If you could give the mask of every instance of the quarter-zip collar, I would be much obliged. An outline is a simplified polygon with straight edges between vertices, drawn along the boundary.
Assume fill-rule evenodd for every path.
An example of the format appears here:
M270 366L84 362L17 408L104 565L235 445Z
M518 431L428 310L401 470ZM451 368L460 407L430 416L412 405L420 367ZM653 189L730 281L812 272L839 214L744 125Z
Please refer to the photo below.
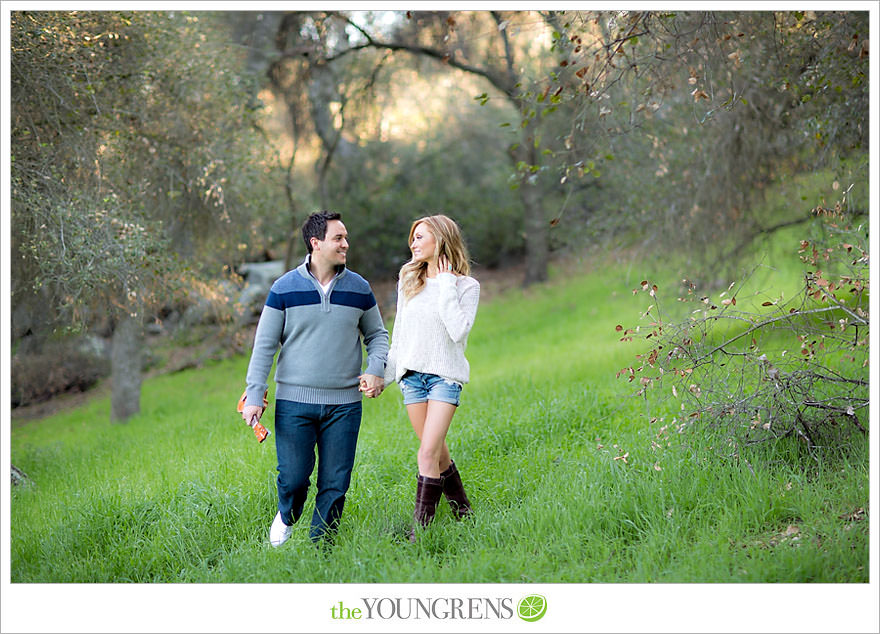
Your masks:
M331 281L326 293L320 283L311 271L311 254L307 254L303 262L298 268L301 275L311 280L321 299L321 308L322 312L330 312L330 297L339 279L345 274L347 270L345 265L340 265L336 267L336 274Z

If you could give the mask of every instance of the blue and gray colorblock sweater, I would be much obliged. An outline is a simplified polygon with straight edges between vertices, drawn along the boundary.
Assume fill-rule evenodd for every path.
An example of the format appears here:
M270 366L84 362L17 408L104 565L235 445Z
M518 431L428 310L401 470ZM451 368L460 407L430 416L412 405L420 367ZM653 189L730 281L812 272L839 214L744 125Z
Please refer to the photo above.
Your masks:
M268 386L267 379L276 353L280 347L275 375L277 399L316 404L343 404L359 401L361 397L358 376L363 373L383 376L388 349L388 334L369 283L360 275L344 268L335 277L326 294L308 269L309 256L301 265L276 280L269 293L257 327L253 350L247 373L247 405L262 405L263 395ZM367 350L367 367L362 372L363 358L362 341Z

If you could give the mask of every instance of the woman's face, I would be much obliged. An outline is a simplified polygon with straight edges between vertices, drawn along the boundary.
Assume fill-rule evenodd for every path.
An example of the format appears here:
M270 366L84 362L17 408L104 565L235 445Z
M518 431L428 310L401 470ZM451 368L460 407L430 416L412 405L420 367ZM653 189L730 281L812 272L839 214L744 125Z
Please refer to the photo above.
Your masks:
M413 262L429 262L433 260L436 248L436 242L426 223L420 223L415 229L410 247L413 257Z

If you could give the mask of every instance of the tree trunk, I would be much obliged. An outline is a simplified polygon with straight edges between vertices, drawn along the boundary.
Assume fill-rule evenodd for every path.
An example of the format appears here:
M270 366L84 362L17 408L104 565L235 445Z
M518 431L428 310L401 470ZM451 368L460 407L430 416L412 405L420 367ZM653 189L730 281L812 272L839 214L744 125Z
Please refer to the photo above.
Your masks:
M510 153L514 168L521 172L518 192L523 206L523 227L525 234L526 267L523 282L523 287L548 280L549 226L544 209L541 203L541 192L537 185L539 172L532 173L529 169L519 169L519 164L524 163L529 166L538 165L540 159L534 143L534 123L530 122L523 128L520 145Z
M285 189L288 201L291 218L291 232L288 238L287 247L285 257L285 270L290 271L298 265L301 258L298 247L302 240L300 221L299 222L294 196L294 184L293 171L296 154L296 149L298 146L298 135L294 121L294 151L292 156L288 165Z
M342 136L344 121L343 113L345 105L345 97L340 93L336 76L328 63L319 60L310 64L309 71L308 95L312 120L315 130L321 141L324 152L317 161L316 170L318 174L320 202L322 209L329 209L331 205L327 184L327 178L331 164L338 157L337 164L344 168L359 154L358 146ZM331 107L334 103L338 105L338 109L335 113ZM344 182L348 182L349 178L345 176Z
M304 257L304 254L300 256L300 245L303 245L303 253L305 250L302 240L300 228L294 216L293 226L287 243L287 247L285 255L285 270L289 271L295 268L299 265Z
M524 220L523 226L526 235L525 246L526 256L525 261L526 265L523 282L524 286L543 282L548 279L548 253L549 249L548 238L548 226L540 198L540 193L536 186L529 184L524 178L519 189L523 206Z
M140 411L140 399L142 376L142 361L144 340L142 323L139 317L131 317L127 312L118 321L113 333L111 359L112 384L111 405L111 420L115 422L123 422Z

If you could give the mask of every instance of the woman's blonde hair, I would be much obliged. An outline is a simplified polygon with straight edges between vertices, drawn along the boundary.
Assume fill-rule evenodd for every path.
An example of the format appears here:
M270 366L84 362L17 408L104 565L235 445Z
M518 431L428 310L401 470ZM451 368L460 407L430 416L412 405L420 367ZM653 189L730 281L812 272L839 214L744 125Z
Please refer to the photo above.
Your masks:
M435 240L435 250L434 257L446 256L452 266L452 272L466 276L470 274L470 267L469 256L459 227L455 221L444 215L440 214L421 218L413 222L409 234L409 246L413 241L416 228L422 223L426 224ZM404 297L408 300L420 292L426 283L428 265L426 261L416 263L411 260L402 266L400 273L401 287Z

